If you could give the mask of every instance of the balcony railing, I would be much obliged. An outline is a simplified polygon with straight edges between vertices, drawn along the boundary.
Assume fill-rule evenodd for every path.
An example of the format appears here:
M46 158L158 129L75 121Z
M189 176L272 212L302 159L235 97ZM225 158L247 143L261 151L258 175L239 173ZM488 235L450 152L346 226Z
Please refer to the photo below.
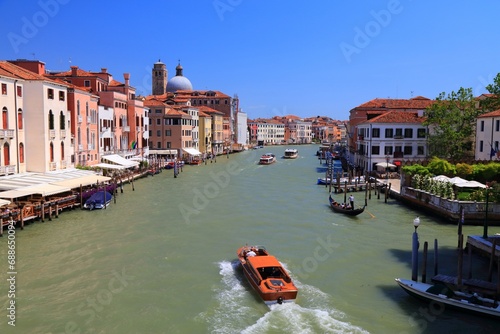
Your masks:
M60 135L61 139L67 138L66 137L66 130L60 130Z
M84 145L80 144L78 146L78 151L83 151L83 146Z
M130 126L123 126L122 129L123 132L130 132Z
M57 164L56 162L49 162L49 170L52 171L56 170Z
M78 115L77 120L78 123L82 123L83 119L84 118L80 115Z
M392 138L397 139L403 139L403 136L401 135L396 135Z
M91 124L92 122L92 117L91 116L87 116L87 123Z
M56 134L55 130L49 130L49 138L51 139L55 139L56 135Z
M8 139L8 138L12 139L14 136L14 130L6 129L0 129L0 139Z
M14 174L15 172L15 165L8 165L6 166L0 166L0 175L5 175Z
M62 160L60 161L61 169L66 169L67 167L67 162L66 160Z

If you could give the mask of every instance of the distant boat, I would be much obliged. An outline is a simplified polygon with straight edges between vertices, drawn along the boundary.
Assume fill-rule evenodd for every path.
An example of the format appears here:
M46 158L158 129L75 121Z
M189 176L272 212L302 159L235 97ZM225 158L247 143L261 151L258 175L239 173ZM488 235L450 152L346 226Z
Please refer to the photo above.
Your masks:
M443 309L449 306L449 307L477 314L491 316L498 318L500 317L500 305L497 298L493 299L479 296L478 294L455 291L444 285L440 284L433 285L400 278L395 278L398 285L406 291L410 295L425 301L433 303L433 302L438 303L435 305L446 305L439 308Z
M285 269L275 257L269 254L265 248L261 246L245 246L237 249L237 256L243 268L243 271L248 281L264 301L267 305L274 304L281 304L285 302L291 302L295 301L298 291L291 278Z
M276 160L276 156L272 153L267 153L263 155L262 155L259 161L259 164L264 165L269 165L275 162Z
M294 159L298 157L298 150L296 149L285 149L285 152L283 158L288 159Z
M106 191L100 190L93 194L85 203L83 207L90 210L97 209L102 209L108 206L112 199L112 194Z

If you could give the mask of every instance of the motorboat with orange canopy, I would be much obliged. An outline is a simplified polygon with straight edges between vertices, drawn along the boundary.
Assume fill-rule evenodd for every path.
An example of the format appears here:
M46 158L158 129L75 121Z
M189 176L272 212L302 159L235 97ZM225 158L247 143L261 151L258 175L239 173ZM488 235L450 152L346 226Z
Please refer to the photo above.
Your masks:
M281 304L285 302L292 302L296 299L298 291L291 278L285 269L277 259L277 258L269 254L264 246L244 246L237 250L238 258L243 268L244 274L249 282L266 304Z

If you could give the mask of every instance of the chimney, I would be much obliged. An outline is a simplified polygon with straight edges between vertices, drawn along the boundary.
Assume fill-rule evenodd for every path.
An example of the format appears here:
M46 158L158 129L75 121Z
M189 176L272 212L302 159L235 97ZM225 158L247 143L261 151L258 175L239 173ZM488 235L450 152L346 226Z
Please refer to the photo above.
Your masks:
M107 73L107 68L101 68L101 73Z
M129 73L125 73L123 74L125 82L125 86L129 86L130 73L129 75Z
M77 76L77 74L78 66L72 66L70 67L71 69L71 75L73 76Z

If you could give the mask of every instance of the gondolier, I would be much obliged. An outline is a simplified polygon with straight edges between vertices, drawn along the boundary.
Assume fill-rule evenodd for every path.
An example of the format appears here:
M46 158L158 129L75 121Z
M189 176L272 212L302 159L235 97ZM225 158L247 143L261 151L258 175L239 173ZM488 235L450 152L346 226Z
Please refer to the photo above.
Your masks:
M349 196L350 205L352 210L354 210L354 198L352 194Z

